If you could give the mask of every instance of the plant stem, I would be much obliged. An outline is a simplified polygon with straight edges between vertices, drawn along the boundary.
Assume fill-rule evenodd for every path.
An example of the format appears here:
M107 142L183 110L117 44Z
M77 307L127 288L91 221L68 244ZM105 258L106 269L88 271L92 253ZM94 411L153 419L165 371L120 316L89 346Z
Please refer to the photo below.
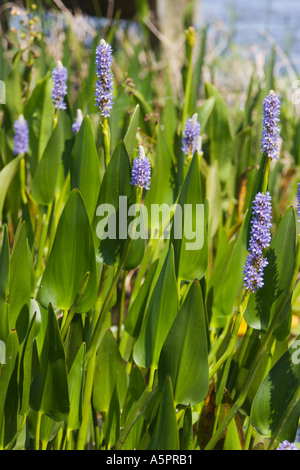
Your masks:
M182 115L182 132L183 130L186 122L189 109L191 92L192 81L193 61L193 52L195 44L195 38L192 29L189 29L191 30L187 33L188 35L188 43L190 47L190 52L188 68L187 72L185 88L184 103Z
M65 321L63 325L62 332L62 339L64 340L68 330L68 328L75 314L81 299L86 289L88 282L90 274L90 272L87 272L84 277L82 282L81 283L77 296L74 303L69 312L66 311Z
M215 446L225 431L227 427L242 406L247 396L248 392L255 377L264 354L268 346L270 340L272 340L272 335L279 317L280 317L282 312L286 305L290 296L290 293L288 293L277 312L273 319L271 324L266 334L259 350L254 361L253 362L247 375L246 379L238 397L234 404L210 440L204 450L212 450Z
M88 364L86 375L85 386L83 398L82 411L82 422L79 430L77 444L77 450L84 450L86 439L88 425L89 415L93 385L94 374L96 358L96 350L95 350Z
M126 283L127 271L124 271L124 274L122 288L120 300L120 306L119 313L118 324L117 339L118 345L120 342L120 341L122 334L122 329L124 314L124 305L126 293Z
M39 245L37 257L37 261L35 271L35 280L37 284L37 282L41 274L42 270L42 265L44 249L46 245L47 236L48 234L49 224L53 207L53 200L49 204L47 208L47 212L45 216L39 243Z
M110 133L109 129L108 122L107 118L103 118L102 130L103 134L104 151L105 161L105 167L107 168L108 165L110 161Z
M124 443L130 431L137 420L144 410L152 393L150 389L147 387L144 391L139 400L136 406L132 412L129 416L120 434L117 442L115 448L117 450L121 450Z
M238 313L236 317L228 346L226 351L217 362L214 366L212 366L209 372L209 378L212 378L226 360L227 358L231 356L234 350L235 344L237 339L239 328L241 324L245 310L247 306L249 298L250 293L251 292L247 291L242 300L240 305L238 309Z
M23 157L20 161L20 173L21 191L21 196L23 204L26 205L27 203L27 198L25 189L26 185L26 165L25 156L23 156Z
M39 450L40 448L40 429L41 425L42 411L39 410L37 413L36 429L35 436L35 450Z

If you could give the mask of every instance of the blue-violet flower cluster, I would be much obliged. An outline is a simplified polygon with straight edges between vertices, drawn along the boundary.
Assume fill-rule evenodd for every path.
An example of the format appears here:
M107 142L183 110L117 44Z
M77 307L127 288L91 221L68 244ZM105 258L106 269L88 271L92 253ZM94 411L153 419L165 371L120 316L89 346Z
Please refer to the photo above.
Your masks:
M249 252L244 269L244 286L249 289L253 293L264 285L263 278L263 268L268 265L268 261L263 256L263 249L269 246L271 241L271 236L270 231L271 225L271 197L268 191L266 194L262 193L257 193L254 200L252 213L253 215L251 222L251 234L249 246Z
M261 143L261 151L268 157L278 159L279 146L278 146L280 135L279 124L278 126L280 111L280 100L277 94L272 90L271 90L269 95L265 98L263 106L263 127Z
M285 440L284 441L280 443L280 444L277 448L277 450L299 450L294 443L290 443L289 441Z
M77 109L77 112L76 119L72 125L72 131L74 135L78 133L80 129L83 119L83 115L81 109Z
M14 147L13 151L14 155L20 155L18 154L28 153L29 147L29 133L28 124L23 115L20 115L18 119L14 122L14 128L15 132L14 139Z
M186 123L183 135L182 144L182 149L183 151L186 155L193 154L197 149L200 133L200 124L197 120L199 116L195 113L192 118L188 119Z
M112 49L110 45L102 38L100 42L96 49L96 70L97 78L95 90L95 96L96 104L98 107L102 116L106 118L110 116L110 112L112 108L113 102L113 76L111 70L113 58L112 57Z
M147 190L149 190L149 188L151 177L151 165L149 159L145 155L143 147L139 145L138 157L134 159L133 163L132 174L131 184Z
M65 95L66 97L67 91L67 84L66 84L68 76L67 68L59 61L58 61L56 66L52 72L53 85L52 94L52 101L56 109L65 110L67 106L64 100Z

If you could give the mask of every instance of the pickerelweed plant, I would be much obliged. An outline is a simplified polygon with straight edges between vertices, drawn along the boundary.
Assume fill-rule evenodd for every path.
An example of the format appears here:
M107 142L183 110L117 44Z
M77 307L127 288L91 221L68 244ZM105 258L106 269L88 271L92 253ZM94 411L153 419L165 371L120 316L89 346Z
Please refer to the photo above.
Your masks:
M264 449L295 450L300 411L299 282L300 249L297 224L299 217L299 176L298 119L273 70L274 59L267 63L263 82L259 76L250 77L244 105L233 110L218 88L202 77L209 77L205 64L206 30L187 29L186 37L187 60L179 71L183 88L177 92L168 69L155 63L146 29L135 39L131 28L118 35L116 25L98 32L87 50L68 24L63 35L55 33L55 56L44 52L52 41L44 35L20 49L12 30L4 34L10 39L0 43L7 102L1 105L0 164L0 449L105 450L164 450L168 451ZM210 63L212 77L219 71ZM66 38L62 48L58 47L60 37ZM27 11L28 19L39 12ZM159 44L155 57L162 58Z

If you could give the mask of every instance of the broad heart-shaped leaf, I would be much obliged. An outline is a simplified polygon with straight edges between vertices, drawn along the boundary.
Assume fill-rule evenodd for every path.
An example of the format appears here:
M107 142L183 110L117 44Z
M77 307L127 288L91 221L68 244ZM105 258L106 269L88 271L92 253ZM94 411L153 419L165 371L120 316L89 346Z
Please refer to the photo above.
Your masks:
M98 253L101 262L109 265L113 265L119 262L128 239L128 231L131 220L128 216L128 209L136 202L135 187L130 184L131 178L131 170L129 158L124 142L120 142L116 147L104 174L100 190L98 205L96 216L93 221L93 226L95 237L97 236L95 243L99 246ZM133 269L140 264L144 253L145 245L145 240L141 238L132 241L132 246L126 260L124 268L128 270ZM104 235L105 232L109 232L109 235Z
M96 410L100 412L107 412L109 408L112 395L118 380L118 394L121 407L123 407L127 389L127 380L125 368L118 346L111 331L107 330L102 340L96 357L94 381L93 388L93 403Z
M150 450L179 450L179 439L177 423L175 409L175 405L173 400L173 396L171 379L167 377L162 390L161 401L157 419L153 433L147 449Z
M67 372L64 348L56 317L51 304L49 304L47 327L45 335L38 368L32 383L30 395L30 406L36 411L46 414L54 420L59 422L63 420L68 416L70 404L69 398Z
M278 437L281 441L285 439L293 443L296 436L300 411L300 348L300 335L271 369L260 386L253 402L251 412L251 420L254 427L260 434L271 438L277 430L279 426L283 425ZM282 422L286 419L285 423Z
M11 182L19 169L20 163L22 157L21 155L16 157L7 164L0 172L0 218L2 221L2 213L6 195Z
M245 313L245 319L248 325L259 330L266 331L275 314L288 294L293 273L296 253L296 225L294 209L290 206L285 213L278 226L267 253L266 257L269 263L264 269L264 286L253 294L250 297ZM284 340L289 334L290 320L289 316L290 310L290 298L286 306L283 311L275 331L275 337L279 340Z
M59 118L57 124L48 142L37 168L32 181L32 197L40 204L47 205L51 203L54 195L60 161L64 146L63 137L62 120Z
M212 161L218 159L220 172L219 173L221 181L225 183L231 170L232 157L233 143L232 134L229 121L229 114L228 109L224 100L220 93L213 85L206 83L205 87L207 98L214 97L215 101L213 109L208 122L208 131L210 155Z
M29 161L32 176L33 175L40 160L43 154L52 132L53 103L51 98L52 82L49 72L42 80L37 83L30 97L26 103L24 110L24 116L28 123L30 147L31 153Z
M16 375L18 368L19 344L17 332L13 329L9 334L5 342L6 350L6 359L5 363L2 367L0 378L0 448L3 449L3 445L6 445L13 436L16 431L17 417L17 408L14 409L14 414L12 408L9 410L9 404L10 400L14 401L16 397L17 387ZM8 394L12 394L11 398ZM18 396L17 398L17 405L18 403ZM10 413L6 412L10 411Z
M194 281L190 288L182 306L179 311L169 332L162 348L159 360L158 369L158 381L162 389L166 377L170 375L173 386L174 400L176 404L194 405L202 401L208 393L208 351L205 314L201 289L200 285L198 281Z
M179 306L178 303L178 295L175 275L174 258L174 254L172 244L170 247L160 274L151 296L139 337L134 348L133 357L136 363L142 367L148 367L151 365L157 368L160 353L164 342L170 328L177 314Z
M100 167L99 160L95 143L91 123L89 117L85 115L79 131L75 139L75 143L72 151L71 158L70 176L71 178L71 189L78 188L80 191L86 206L90 221L92 221L95 214L100 188Z
M201 280L207 268L208 253L207 230L204 202L202 192L200 172L200 158L199 153L195 152L185 179L183 185L175 212L171 233L171 240L174 246L175 262L175 266L177 278L181 280L192 281L197 278Z
M74 189L70 194L59 221L54 241L42 279L39 294L39 299L42 305L46 308L50 302L55 308L70 309L76 302L77 306L76 313L84 313L90 310L94 304L97 294L97 278L95 252L92 234L90 224L84 203L79 190ZM87 272L91 273L85 290L80 300L76 299L83 280Z

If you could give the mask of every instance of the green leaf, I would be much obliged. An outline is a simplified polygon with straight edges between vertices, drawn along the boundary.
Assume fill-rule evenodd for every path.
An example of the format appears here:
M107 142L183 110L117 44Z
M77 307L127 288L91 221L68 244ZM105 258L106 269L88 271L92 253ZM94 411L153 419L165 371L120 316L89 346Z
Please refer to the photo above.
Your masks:
M64 348L60 332L55 314L51 305L49 305L47 327L40 359L38 369L33 379L30 396L30 405L35 411L39 411L49 416L55 421L59 422L63 420L68 416L70 407L66 364Z
M57 124L48 142L37 168L32 181L32 197L40 204L49 205L52 201L54 196L59 166L64 146L63 137L63 125L62 120L59 119Z
M206 127L212 112L213 111L216 99L213 95L211 97L204 101L201 105L201 106L196 109L196 113L198 114L198 121L200 122L202 134Z
M181 441L180 445L180 449L183 450L193 450L193 427L192 414L192 410L191 406L186 407L184 414L182 432L180 441Z
M132 115L126 134L124 138L124 143L131 162L134 150L136 140L136 136L139 122L140 109L140 105L138 104L137 104Z
M175 410L175 406L173 401L172 384L170 378L166 378L162 393L160 406L156 424L147 450L179 450L179 438Z
M300 411L300 370L299 366L300 358L299 350L300 340L300 335L291 346L271 369L261 384L253 402L251 413L251 421L255 429L264 436L271 437L277 432L280 441L287 440L291 442L295 441L297 430Z
M96 217L93 222L98 239L100 261L109 265L113 265L119 262L128 239L128 226L131 220L127 215L129 207L136 202L134 186L130 184L131 178L131 169L128 154L124 143L120 142L114 151L111 159L104 174L100 191L98 205L104 209L104 204L110 205L106 212L110 209L112 213L109 217L105 214L96 213ZM124 269L128 270L133 269L140 263L144 253L145 240L141 238L132 241L132 246L130 252L127 257ZM102 231L107 232L111 227L111 222L115 228L115 233L106 238ZM97 219L100 215L102 218L97 224ZM122 227L119 223L121 213Z
M243 272L244 266L247 256L247 252L243 240L243 225L237 236L233 248L228 244L223 244L220 248L219 260L218 269L216 267L214 271L214 282L211 281L209 288L211 290L212 300L212 317L211 324L217 327L224 327L226 323L228 316L232 315L234 304L243 286Z
M8 236L8 232L6 224L4 230L4 235L0 255L0 339L5 340L7 336L9 330L8 323L8 318L5 309L9 278L10 258Z
M100 165L90 120L88 116L85 116L82 123L79 131L76 137L71 156L71 166L70 170L71 180L71 189L77 188L79 189L86 206L87 212L91 222L95 214L100 188Z
M223 447L223 450L243 450L242 447L237 427L235 419L233 419L230 423L227 430L225 440Z
M96 357L94 381L93 388L93 403L96 410L100 412L107 412L109 409L111 398L118 379L118 394L120 402L120 406L123 407L127 389L127 380L125 368L118 346L111 331L107 330L101 343Z
M161 351L158 367L158 379L160 387L162 388L166 377L170 376L173 386L174 398L175 404L194 405L201 402L207 394L208 390L208 350L205 313L201 289L199 282L195 281L191 286L183 304L179 311L165 341Z
M231 170L233 143L232 134L229 121L229 114L227 106L221 94L213 85L206 83L205 87L207 98L214 97L215 101L213 110L209 119L208 135L209 139L210 157L212 162L217 158L219 163L220 177L221 181L225 183L229 176Z
M170 71L167 66L165 76L165 85L164 104L162 112L162 117L161 121L163 122L164 126L164 133L166 141L170 150L174 149L174 143L176 135L178 111L176 107L175 101L175 97L173 93L171 82Z
M33 351L33 344L35 333L35 323L36 317L34 316L31 322L29 329L23 348L20 363L20 376L19 380L20 384L20 414L27 415L29 411L29 403L30 391L32 379L32 373Z
M106 445L109 445L110 447L114 446L119 436L120 430L120 405L118 393L118 376L112 393L111 398L110 404L107 415L106 415L102 430L104 438Z
M122 415L122 422L124 426L128 417L143 393L145 389L145 382L141 372L138 366L134 365L130 375L130 379L125 399L124 404Z
M69 309L74 305L83 280L87 272L90 273L88 282L86 288L76 309L76 313L84 313L90 310L94 304L97 294L97 280L96 263L94 247L90 224L84 203L80 193L76 188L70 194L59 221L54 241L44 273L41 282L39 293L39 299L42 305L46 308L50 301L56 308Z
M222 211L222 201L221 194L222 190L219 178L218 162L216 159L208 168L208 173L206 183L206 192L207 198L209 202L209 222L208 227L209 239L213 238L217 231L221 221Z
M168 145L163 131L159 128L158 137L157 149L154 161L154 166L152 171L150 189L146 194L144 203L148 211L148 227L151 228L151 235L154 237L155 232L160 226L159 220L151 213L156 209L156 205L163 207L164 203L171 207L174 202L174 173L172 157L172 153ZM169 211L167 211L167 215L169 218Z
M6 350L6 361L4 365L0 366L2 368L0 376L0 449L10 441L16 431L18 398L17 393L17 377L19 350L19 345L18 336L16 331L11 331L8 336L5 342Z
M264 269L264 286L253 294L250 297L245 313L245 319L248 325L259 330L266 331L276 312L280 308L283 301L289 293L291 281L293 274L296 251L296 225L294 209L290 206L285 213L278 226L267 253L266 257L269 263ZM278 340L283 340L289 335L290 325L290 302L289 300L276 327L275 336Z
M49 72L42 80L37 83L31 95L26 103L24 110L24 116L28 123L30 147L31 153L29 161L32 174L34 173L47 145L52 132L53 109L54 109L51 97L52 82Z
M145 277L145 280L142 285L135 299L129 308L125 319L124 326L127 332L132 336L136 338L139 336L144 315L148 301L150 289L154 278L157 271L157 267L159 260L156 260L150 267Z
M0 201L0 219L2 219L3 205L4 207L5 198L10 185L19 168L20 162L22 158L22 155L16 157L7 164L0 172L0 192L1 196Z
M18 334L24 339L27 329L29 318L30 301L31 291L31 278L32 262L27 240L27 235L26 224L24 221L19 227L16 235L11 258L9 286L9 302L10 306L9 323L10 329L17 328Z
M204 202L202 191L200 173L200 158L199 153L195 152L185 179L183 185L175 212L171 233L171 240L174 246L176 274L178 279L182 280L191 281L202 278L207 268L208 254L208 249L206 220Z
M150 365L157 367L160 353L164 342L170 328L178 312L178 297L175 274L173 246L170 246L169 250L160 274L151 296L146 314L139 337L134 348L133 355L135 362L142 367L149 367Z
M74 360L70 371L68 377L69 388L70 398L70 411L67 420L66 426L68 431L79 429L81 423L82 415L81 409L82 405L83 380L84 376L84 369L85 347L85 343L82 344Z
M23 108L22 103L22 84L21 86L22 78L20 64L21 58L24 51L20 51L14 56L13 64L11 70L9 74L5 80L6 94L6 103L5 107L7 107L10 113L11 117L12 124L17 119L22 112Z

